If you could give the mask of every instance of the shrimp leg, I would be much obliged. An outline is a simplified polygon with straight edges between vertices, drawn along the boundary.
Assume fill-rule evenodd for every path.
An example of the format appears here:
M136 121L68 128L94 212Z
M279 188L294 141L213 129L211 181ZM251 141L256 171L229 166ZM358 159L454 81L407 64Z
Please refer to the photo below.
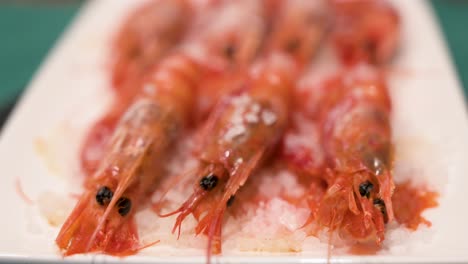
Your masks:
M394 217L391 197L393 193L394 187L391 170L392 166L392 151L390 118L391 110L391 104L384 78L376 69L367 65L359 65L345 71L341 74L323 83L322 89L326 92L320 102L319 110L315 117L319 126L320 138L325 157L325 167L319 175L309 175L313 177L320 177L327 183L328 187L315 214L319 226L328 228L332 231L337 230L342 239L365 243L370 242L380 245L384 238L384 223L391 221Z

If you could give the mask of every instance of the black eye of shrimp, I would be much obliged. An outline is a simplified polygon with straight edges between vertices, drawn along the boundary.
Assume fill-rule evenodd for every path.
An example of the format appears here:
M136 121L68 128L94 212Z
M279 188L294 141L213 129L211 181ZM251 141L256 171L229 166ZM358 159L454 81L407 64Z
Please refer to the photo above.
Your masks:
M103 205L107 205L111 200L113 196L113 192L107 186L103 186L97 191L96 196L96 200L98 204Z
M366 197L369 198L370 193L373 188L373 184L369 181L365 181L359 185L359 192L362 197Z
M297 38L293 38L295 39L292 39L286 44L285 49L287 52L292 53L296 51L299 47L300 46L300 42Z
M124 216L128 214L130 212L132 204L130 199L129 199L125 197L120 197L116 204L116 205L118 209L118 213L122 216Z
M224 54L227 58L232 59L233 59L234 56L236 51L234 46L231 44L227 45L224 49Z
M231 195L229 199L228 199L226 203L227 207L230 207L233 203L235 199L235 196L233 195Z
M214 174L209 174L201 179L199 184L201 188L207 191L211 190L215 187L216 187L218 181L218 177Z

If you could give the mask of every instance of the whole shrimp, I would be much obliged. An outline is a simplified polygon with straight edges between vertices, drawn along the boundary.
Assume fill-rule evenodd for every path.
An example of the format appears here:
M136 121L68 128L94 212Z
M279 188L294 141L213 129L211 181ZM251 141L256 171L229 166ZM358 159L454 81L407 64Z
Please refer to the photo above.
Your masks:
M192 117L196 122L204 119L218 98L222 95L240 86L240 73L246 64L253 60L262 44L266 28L266 23L260 0L239 0L228 2L221 1L197 8L197 14L193 19L194 24L187 34L186 40L181 43L179 47L196 60L198 64L203 66L205 70L199 81L203 89L199 90L196 98L194 110L196 114ZM128 102L121 100L117 100L111 110L90 129L81 150L81 163L86 174L91 174L96 170L103 155L104 149L119 119L128 106ZM133 84L133 92L138 92L143 86L137 80Z
M267 51L276 50L281 50L287 53L294 58L299 70L303 70L310 61L311 57L316 53L329 26L329 10L325 1L293 0L291 1L274 1L272 4L278 9L275 14L277 18L273 26L274 30L270 36ZM305 163L310 163L308 167L316 171L319 169L320 158L315 158L313 161L308 149L303 147L298 136L302 130L310 131L311 127L303 121L306 119L302 116L303 107L303 95L299 93L300 81L298 81L295 90L293 110L290 119L290 125L283 139L282 153L284 157L290 165L297 163L301 170L304 170Z
M361 62L365 62L378 65L381 65L388 62L396 52L400 37L400 18L396 10L385 0L330 0L331 8L334 12L333 17L335 18L334 25L332 32L332 39L341 61L348 65L352 65Z
M195 12L194 7L189 0L175 0L171 1L159 0L152 0L138 8L127 17L116 36L114 42L112 53L113 64L112 65L112 83L117 92L118 99L131 102L133 98L138 92L136 83L141 82L144 77L146 72L151 69L153 65L166 55L169 50L182 40L190 25L191 18Z
M175 211L160 216L166 216L178 214L173 230L180 233L182 222L192 212L199 221L195 231L198 234L204 232L208 237L208 259L212 253L217 254L221 252L221 234L223 217L227 207L238 190L278 143L287 125L287 118L290 106L290 92L292 88L292 70L294 66L291 60L285 56L277 55L270 58L254 68L248 76L244 89L222 99L212 112L202 132L196 153L199 165L194 175L196 179L191 196Z
M317 212L316 218L320 226L327 227L332 231L337 230L342 238L363 243L368 242L375 242L378 246L384 240L384 223L391 221L394 217L392 203L392 196L394 188L391 169L392 165L392 151L390 118L391 110L391 103L383 76L370 66L364 65L359 65L326 82L324 87L327 92L322 99L318 115L324 152L326 157L327 167L323 176L328 185L328 189L323 197Z
M204 10L203 15L198 17L188 38L187 45L190 52L197 57L198 61L210 69L209 73L202 78L200 85L204 89L200 89L196 107L196 122L204 121L219 98L233 90L238 89L242 82L246 69L259 52L264 44L268 25L269 24L263 0L247 0L225 1L216 2Z
M303 19L311 18L307 14L314 14L310 1L293 1L284 4L285 9L281 23L275 23L272 35L268 37L270 44L261 62L253 65L250 72L244 78L244 89L221 99L210 115L203 130L197 154L199 165L195 174L196 179L192 195L175 211L161 215L166 216L178 214L173 230L180 233L182 222L189 214L193 214L199 221L195 231L198 234L204 232L208 237L208 260L212 252L216 254L221 253L221 244L222 222L226 208L230 205L235 194L253 172L277 145L287 127L291 104L291 94L294 88L294 80L303 65L307 63L307 55L312 55L319 38L315 35L317 30L311 30L315 37L307 37L307 32L294 32L284 35L277 32L285 30L291 24L290 19L297 19L296 15ZM289 43L290 39L294 39L296 43L305 48L290 50L285 43ZM288 6L293 4L295 8Z
M144 88L120 120L111 138L110 142L103 158L100 162L98 169L85 183L85 190L74 209L62 227L56 239L57 244L64 255L97 251L115 255L131 255L140 249L136 229L133 218L135 213L154 189L158 177L162 174L164 161L170 153L170 147L190 119L189 113L194 104L195 88L202 69L186 55L176 54L169 57L153 70L144 83Z
M95 172L104 153L104 149L120 118L139 92L144 77L154 66L162 58L179 42L181 41L189 27L195 9L188 0L176 0L172 1L156 0L144 4L131 13L125 20L114 39L111 51L111 79L115 94L115 99L109 111L95 123L88 133L81 150L81 164L86 175L91 175Z
M276 3L268 3L274 5L276 9L274 21L272 25L273 30L268 39L266 52L281 50L290 54L294 57L298 66L302 67L309 63L311 58L317 51L329 24L328 15L329 11L324 1L318 0L313 1L303 0L292 0L288 1L280 1Z

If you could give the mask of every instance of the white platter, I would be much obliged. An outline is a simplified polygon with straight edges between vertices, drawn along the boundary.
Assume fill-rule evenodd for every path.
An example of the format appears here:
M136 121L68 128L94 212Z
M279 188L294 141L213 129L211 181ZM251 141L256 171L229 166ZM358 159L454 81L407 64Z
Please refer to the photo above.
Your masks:
M79 180L74 184L64 180L77 173L76 155L84 132L95 119L105 110L111 99L110 89L106 74L106 54L112 33L130 5L136 5L134 0L99 0L89 2L38 72L5 126L0 139L0 163L2 167L0 190L2 209L0 216L0 262L42 263L47 262L83 262L110 263L123 261L131 263L205 263L205 258L199 253L194 256L190 253L173 251L173 256L163 257L151 250L123 259L94 254L73 256L65 259L60 256L53 241L59 229L51 227L41 215L35 204L43 192L51 190L63 194L78 190ZM440 32L428 3L421 0L394 0L403 18L403 39L400 52L393 67L400 70L390 75L390 85L394 108L393 125L397 156L395 178L401 180L410 172L416 182L424 182L440 194L439 207L427 211L424 215L433 225L410 234L394 230L387 234L388 241L383 250L374 256L360 256L338 255L332 257L331 262L348 263L389 263L468 262L468 211L464 203L468 197L468 120L462 92ZM252 263L320 263L328 261L323 247L319 250L307 250L295 255L260 253L228 253L221 257L215 257L214 262L231 263L235 262ZM33 199L33 205L28 204L18 194L15 188L18 180L27 195ZM401 165L409 162L413 165L409 168Z

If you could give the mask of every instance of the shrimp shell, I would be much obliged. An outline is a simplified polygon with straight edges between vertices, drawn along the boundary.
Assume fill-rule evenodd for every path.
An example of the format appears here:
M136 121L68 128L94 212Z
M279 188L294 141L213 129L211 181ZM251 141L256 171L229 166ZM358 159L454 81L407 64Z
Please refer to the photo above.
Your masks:
M187 57L183 55L173 55L162 62L145 81L145 87L144 91L129 108L119 121L98 169L94 175L85 182L86 189L71 214L62 227L56 239L57 244L64 255L99 251L115 255L128 255L137 252L140 248L137 234L133 219L134 213L139 210L146 198L153 192L158 179L161 175L164 168L164 163L170 152L170 147L183 129L189 122L189 112L192 106L196 86L200 73L200 67Z

